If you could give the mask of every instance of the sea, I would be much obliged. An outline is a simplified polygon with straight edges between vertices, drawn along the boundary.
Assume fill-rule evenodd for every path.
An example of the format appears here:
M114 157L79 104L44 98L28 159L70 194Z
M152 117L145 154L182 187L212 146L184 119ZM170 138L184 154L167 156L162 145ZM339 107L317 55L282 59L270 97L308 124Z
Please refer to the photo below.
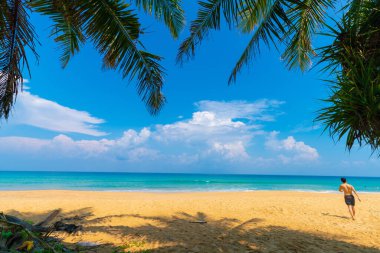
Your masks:
M19 190L56 190L111 191L135 191L158 192L191 192L214 191L260 191L264 190L287 191L323 192L327 193L332 192L336 192L340 184L340 178L331 176L295 176L263 175L193 174L138 173L84 172L14 172L0 171L0 191ZM366 192L380 192L380 177L347 177L348 182L354 185L357 191Z

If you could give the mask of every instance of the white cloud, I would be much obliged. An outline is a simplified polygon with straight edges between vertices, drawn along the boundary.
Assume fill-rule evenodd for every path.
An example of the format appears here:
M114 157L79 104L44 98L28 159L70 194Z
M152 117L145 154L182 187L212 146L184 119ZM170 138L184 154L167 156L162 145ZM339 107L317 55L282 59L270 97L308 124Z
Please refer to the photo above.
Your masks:
M318 159L319 155L316 149L308 145L301 141L296 141L293 136L289 136L285 139L279 140L278 137L279 132L274 131L269 134L265 143L266 147L270 150L281 152L285 152L279 155L279 157L284 163L288 163L294 161L305 161L309 160L309 161Z
M34 138L22 137L15 136L11 136L9 137L0 137L0 151L11 151L9 152L17 151L26 152L24 151L30 152L34 152L38 151L49 143L49 141L47 140Z
M147 128L143 128L140 132L136 132L135 130L130 129L124 132L122 137L118 140L116 142L117 145L120 146L129 147L127 146L137 145L143 143L150 137L151 133L149 129Z
M147 128L143 128L139 133L134 130L125 131L121 137L116 139L108 139L104 138L99 140L74 140L68 136L63 134L58 135L50 139L43 139L23 137L0 137L0 152L11 152L15 150L22 153L33 153L40 152L41 154L53 154L58 157L75 157L88 158L105 155L117 158L126 157L136 160L144 156L150 156L156 152L140 146L149 139L150 132Z
M75 140L66 134L59 134L52 138L46 139L15 137L0 137L0 154L9 153L29 153L36 157L51 157L64 158L68 157L82 161L87 159L91 161L95 159L109 162L111 161L131 163L135 169L146 164L153 166L188 166L196 164L206 166L210 164L221 166L230 166L239 164L248 167L258 166L263 167L272 164L283 162L289 163L304 160L312 160L318 158L318 151L302 142L296 140L291 136L283 140L278 140L276 132L268 133L262 124L267 121L273 121L278 113L277 108L282 102L274 100L260 100L255 102L239 101L224 102L212 101L202 101L196 104L198 109L192 115L191 119L180 119L173 123L142 128L141 130L127 129L119 138L99 138L87 140ZM70 124L75 125L78 133L78 127L77 123L82 121L82 132L95 131L95 135L103 135L99 131L83 123L83 115L90 117L86 112L81 112L55 104L52 106L41 106L45 108L55 108L56 113L67 113L73 110L79 120L69 120ZM32 105L40 102L49 104L54 103L29 94L29 100L35 100ZM262 153L264 144L270 152ZM102 120L91 119L92 125ZM38 106L34 105L36 111Z
M258 122L263 121L274 120L275 115L279 113L274 110L283 102L275 100L259 100L255 102L239 101L222 102L205 100L195 103L199 111L194 112L191 119L179 121L171 124L161 125L156 126L158 134L155 136L158 140L167 141L172 141L179 140L185 142L203 141L214 145L215 142L225 142L227 143L239 141L246 144L255 134L259 134L262 127Z
M53 101L42 98L32 94L28 91L24 91L19 94L14 113L14 117L11 123L27 125L62 133L77 133L95 136L104 136L106 133L97 129L97 126L105 121L92 116L87 112L69 108L61 105Z
M212 151L214 151L220 154L225 158L229 160L244 159L250 158L246 150L244 143L240 141L236 141L238 142L228 143L219 143L217 142L213 144Z
M251 120L268 121L274 121L275 117L278 112L272 113L281 105L285 102L276 100L263 99L252 103L245 101L232 101L228 102L220 101L213 101L205 100L197 102L196 105L200 111L209 111L215 113L218 117L223 118L237 119L242 118Z
M231 139L239 135L239 138L249 138L249 128L253 127L245 124L245 123L238 121L234 122L232 118L219 118L214 112L204 111L198 111L200 112L195 112L190 120L179 121L172 124L158 125L156 127L158 134L155 135L155 139L163 141L175 141L177 140L186 142L203 141L212 141L216 139ZM233 133L233 135L227 135Z

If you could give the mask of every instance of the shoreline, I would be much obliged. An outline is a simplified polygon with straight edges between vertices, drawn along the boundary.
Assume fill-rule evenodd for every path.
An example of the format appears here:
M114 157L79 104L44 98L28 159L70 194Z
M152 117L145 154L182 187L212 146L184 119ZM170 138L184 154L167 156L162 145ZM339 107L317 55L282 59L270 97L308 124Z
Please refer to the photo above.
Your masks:
M247 193L264 192L273 193L280 192L301 193L332 194L336 194L341 195L342 193L337 190L335 191L331 190L323 190L319 191L315 190L297 190L293 189L285 190L265 190L267 189L261 190L235 190L237 189L229 190L106 190L72 189L23 189L1 190L0 188L0 193L7 192L50 192L48 191L55 192L78 192L101 193L139 193L164 194L168 193L168 194L195 193ZM380 191L358 191L359 194L376 194L380 195Z

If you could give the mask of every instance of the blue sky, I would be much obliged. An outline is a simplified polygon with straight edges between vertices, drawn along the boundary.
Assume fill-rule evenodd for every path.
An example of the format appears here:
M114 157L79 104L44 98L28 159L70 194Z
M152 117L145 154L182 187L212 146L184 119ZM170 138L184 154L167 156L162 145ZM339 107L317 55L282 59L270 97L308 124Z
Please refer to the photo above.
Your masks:
M41 44L38 49L40 57L38 64L32 60L32 77L28 79L27 87L19 96L12 116L8 122L3 121L0 131L0 156L2 160L1 170L131 171L140 172L176 172L223 173L380 176L380 160L367 149L355 147L350 154L346 151L343 143L334 143L327 134L322 134L323 126L313 122L318 110L324 105L319 99L326 98L328 89L322 80L325 76L315 70L305 73L287 70L280 58L280 53L273 49L263 49L260 56L239 76L235 85L227 86L228 76L235 62L247 43L249 36L225 29L213 33L204 41L195 58L181 67L174 63L178 46L188 33L185 28L178 40L173 40L165 27L149 17L141 15L142 22L148 33L144 35L143 40L148 50L165 57L163 64L167 72L164 91L168 102L159 115L154 117L150 115L136 93L134 84L122 79L117 72L102 70L100 57L89 42L72 60L66 69L61 69L59 61L59 50L50 36L50 21L44 17L32 15ZM195 15L195 4L185 6L188 25ZM316 44L325 42L319 38Z

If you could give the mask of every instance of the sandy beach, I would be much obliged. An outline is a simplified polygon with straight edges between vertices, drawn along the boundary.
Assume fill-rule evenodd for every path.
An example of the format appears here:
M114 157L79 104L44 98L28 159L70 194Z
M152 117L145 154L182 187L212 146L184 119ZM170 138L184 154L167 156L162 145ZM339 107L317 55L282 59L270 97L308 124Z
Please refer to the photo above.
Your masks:
M266 192L213 192L191 193L158 193L112 192L58 191L24 191L0 192L0 210L8 214L19 216L27 220L38 222L54 209L61 209L61 214L55 219L60 219L83 226L83 231L75 235L55 234L73 248L81 249L85 252L380 252L380 194L361 194L362 202L357 202L357 221L351 221L341 194L327 193L281 192L270 191ZM84 250L77 242L86 243L90 242L105 245ZM207 221L202 225L196 221Z

